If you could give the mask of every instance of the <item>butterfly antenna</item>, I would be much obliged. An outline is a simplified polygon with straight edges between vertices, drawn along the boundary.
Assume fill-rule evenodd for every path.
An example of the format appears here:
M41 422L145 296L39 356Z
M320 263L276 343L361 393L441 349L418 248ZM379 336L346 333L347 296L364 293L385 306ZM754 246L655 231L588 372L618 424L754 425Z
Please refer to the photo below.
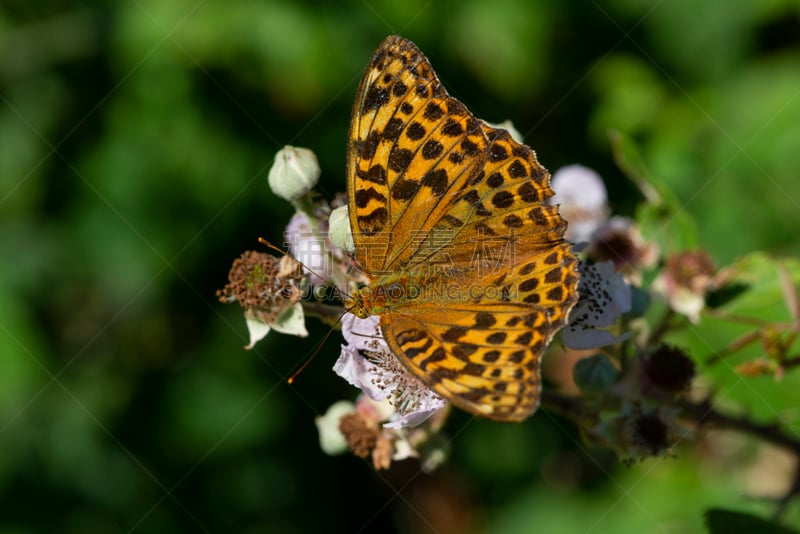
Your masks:
M288 253L282 249L274 245L263 237L259 237L258 240L260 243L271 249L284 255L288 255Z
M288 378L287 383L292 384L300 373L305 369L312 360L321 350L325 343L334 331L333 327L330 329L318 344L312 353L292 375ZM337 320L337 324L340 322L344 314L341 314Z
M288 384L292 384L300 373L306 368L313 359L321 350L325 343L334 331L333 326L318 344L312 353L292 375L287 380ZM322 280L327 279L322 276L306 265L290 255L288 252L274 245L266 239L259 237L258 241L265 246L285 256L288 256L305 268L308 271ZM338 317L336 324L340 323L344 313ZM346 314L349 310L345 310Z
M329 336L330 332L328 333L318 345L314 352L309 356L297 370L288 378L287 383L291 385L295 380L298 375L304 370L316 355L321 349L322 345L326 340Z

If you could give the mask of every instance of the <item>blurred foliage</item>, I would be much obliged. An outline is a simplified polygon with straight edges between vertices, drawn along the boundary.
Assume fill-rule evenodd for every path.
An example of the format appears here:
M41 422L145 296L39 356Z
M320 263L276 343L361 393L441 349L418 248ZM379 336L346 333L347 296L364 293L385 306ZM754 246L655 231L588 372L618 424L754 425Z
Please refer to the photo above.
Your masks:
M8 0L0 8L0 273L0 493L4 502L0 530L12 532L212 531L281 532L382 530L409 532L699 531L706 507L725 507L764 516L768 508L756 496L773 492L769 473L788 471L781 458L751 440L727 437L716 450L686 442L676 456L623 469L606 451L585 449L568 423L542 412L523 425L503 425L456 416L450 422L452 461L434 475L422 475L411 461L386 474L352 458L327 458L319 449L313 418L352 390L329 371L339 345L331 339L293 387L284 380L303 357L296 340L274 336L249 353L240 311L215 301L232 259L262 236L278 244L292 208L268 193L266 174L274 154L284 143L312 147L323 165L321 189L331 196L344 189L345 140L355 87L374 47L389 33L402 33L424 49L451 92L487 121L512 120L551 170L576 161L598 170L606 180L616 212L631 213L639 199L637 189L614 164L608 132L613 129L636 141L655 182L674 192L677 212L696 221L697 240L722 266L756 249L784 256L800 251L800 191L795 154L800 132L800 6L795 0L557 2L549 0L363 2L138 0L133 2ZM796 374L779 383L769 376L745 380L728 366L710 366L709 380L725 392L724 405L797 424ZM787 318L774 286L774 262L752 255L734 266L760 288L749 301L736 301L737 312ZM685 344L701 363L747 327L713 323ZM328 329L310 323L311 337L302 346L309 354ZM786 518L800 523L800 511L794 503Z

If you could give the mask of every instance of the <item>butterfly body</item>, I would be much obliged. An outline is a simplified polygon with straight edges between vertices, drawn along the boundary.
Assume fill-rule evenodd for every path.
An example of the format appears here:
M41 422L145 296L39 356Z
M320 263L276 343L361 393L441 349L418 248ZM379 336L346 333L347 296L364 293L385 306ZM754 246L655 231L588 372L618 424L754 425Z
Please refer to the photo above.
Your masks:
M494 128L475 118L463 104L447 94L424 55L409 40L392 35L380 45L364 74L354 106L348 150L349 212L357 262L371 281L355 293L346 307L360 318L379 314L382 332L392 352L405 364L409 371L442 396L471 413L503 421L521 421L533 413L539 402L541 356L555 332L565 324L569 312L577 299L576 258L562 236L567 224L545 200L552 195L548 175L531 149L514 141L506 130Z

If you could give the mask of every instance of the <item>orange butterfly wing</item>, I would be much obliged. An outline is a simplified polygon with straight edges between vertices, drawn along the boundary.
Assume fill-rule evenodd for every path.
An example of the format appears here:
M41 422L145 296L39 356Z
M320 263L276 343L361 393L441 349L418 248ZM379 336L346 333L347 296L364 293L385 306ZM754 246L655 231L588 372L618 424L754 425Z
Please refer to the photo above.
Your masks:
M447 399L471 413L505 421L521 421L537 409L540 389L540 358L555 332L565 324L569 311L577 300L577 260L562 237L566 224L555 207L544 203L552 194L548 175L531 149L514 141L506 130L491 127L474 117L463 104L448 95L425 57L411 41L392 35L376 50L359 87L351 122L347 166L350 219L357 260L371 280L369 287L354 296L368 314L381 314L381 326L390 349L416 377ZM375 304L373 297L380 290L399 286L404 297Z

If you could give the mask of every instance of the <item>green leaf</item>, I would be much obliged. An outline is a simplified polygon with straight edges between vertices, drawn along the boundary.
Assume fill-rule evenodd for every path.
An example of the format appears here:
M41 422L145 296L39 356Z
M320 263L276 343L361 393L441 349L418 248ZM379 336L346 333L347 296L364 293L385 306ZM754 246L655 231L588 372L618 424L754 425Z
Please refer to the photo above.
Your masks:
M623 315L629 319L635 319L644 316L650 306L652 299L649 293L636 286L631 286L631 309Z
M707 307L712 309L721 307L731 302L744 293L750 288L749 284L746 284L738 282L730 282L732 283L727 283L721 287L708 293L706 297L706 303Z
M794 319L787 293L792 290L796 292L800 284L800 260L793 258L776 258L762 252L754 252L740 258L724 270L728 285L747 286L747 290L714 309L714 314L704 314L700 327L677 330L669 334L665 341L687 348L695 360L702 364L705 378L715 390L725 392L724 399L730 410L747 410L749 417L758 422L773 423L778 419L782 424L791 426L800 423L800 414L796 409L796 392L800 387L800 372L795 368L788 369L778 382L773 376L744 377L737 371L740 365L767 357L776 349L789 355L796 354L800 344L800 339L793 339L791 334ZM781 271L786 273L787 282L782 280ZM777 346L774 341L780 341L788 346Z
M604 392L616 382L618 374L617 370L607 357L603 354L599 353L578 361L574 368L573 377L576 384L583 392L588 394Z
M781 281L780 270L784 269L796 292L800 282L800 260L793 258L776 258L761 252L754 252L741 257L730 267L730 278L721 290L738 291L737 299L728 299L724 307L727 311L750 316L769 321L792 321L791 314L785 293L787 289ZM741 291L742 286L748 291Z

